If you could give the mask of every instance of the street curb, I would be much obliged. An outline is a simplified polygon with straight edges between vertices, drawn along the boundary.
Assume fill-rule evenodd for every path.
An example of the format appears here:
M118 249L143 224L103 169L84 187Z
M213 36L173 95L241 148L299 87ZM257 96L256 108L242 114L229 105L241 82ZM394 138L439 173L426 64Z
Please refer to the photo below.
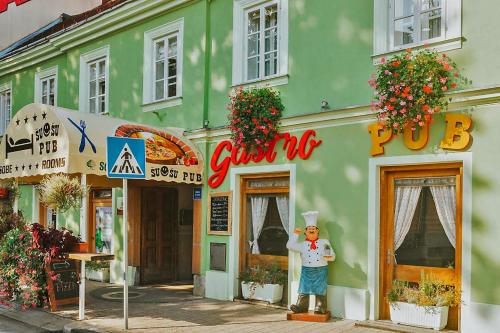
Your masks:
M41 310L37 309L21 310L20 307L15 304L11 303L11 306L0 305L0 315L33 327L41 329L46 332L55 333L97 333L107 333L103 331L94 326L78 321L63 317Z

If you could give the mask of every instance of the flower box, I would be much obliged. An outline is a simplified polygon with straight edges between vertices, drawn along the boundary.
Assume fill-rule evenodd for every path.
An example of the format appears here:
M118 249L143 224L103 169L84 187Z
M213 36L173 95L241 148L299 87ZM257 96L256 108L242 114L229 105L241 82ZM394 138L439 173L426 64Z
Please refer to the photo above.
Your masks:
M421 306L414 304L403 302L394 302L390 304L390 313L391 321L397 324L402 324L427 328L431 328L435 330L441 330L447 325L448 317L448 306Z
M283 285L277 284L270 284L258 285L260 284L250 282L250 283L241 282L242 292L243 298L247 299L251 299L265 301L271 303L276 303L281 301L283 294Z
M102 268L97 270L91 269L86 268L85 272L86 276L87 279L90 280L102 282L109 283L110 279L110 269L108 268Z
M76 243L72 250L73 252L82 253L86 253L89 251L89 247L87 242L78 242L80 243Z

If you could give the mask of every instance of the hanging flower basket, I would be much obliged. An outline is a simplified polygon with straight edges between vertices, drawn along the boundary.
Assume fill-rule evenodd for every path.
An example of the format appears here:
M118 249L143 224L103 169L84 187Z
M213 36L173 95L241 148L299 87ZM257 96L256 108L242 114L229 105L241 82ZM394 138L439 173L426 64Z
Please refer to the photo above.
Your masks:
M38 187L40 194L40 202L45 205L63 212L71 208L77 208L81 205L81 200L87 189L83 186L81 184L77 178L70 178L69 176L61 174L49 175L43 179Z
M424 126L432 121L433 114L447 109L448 100L444 98L446 92L463 86L471 82L460 74L455 63L445 54L440 55L436 52L425 49L414 53L409 49L405 52L395 56L386 61L384 57L376 73L368 83L375 89L375 100L372 104L373 109L378 110L378 119L386 128L392 130L394 134L402 133L406 126L414 131Z
M268 147L271 141L274 140L278 132L279 123L284 108L278 91L268 88L257 88L246 90L239 88L230 95L230 102L228 106L230 113L228 117L230 122L229 127L232 139L236 147L241 147L249 151L253 149L258 149L262 147Z

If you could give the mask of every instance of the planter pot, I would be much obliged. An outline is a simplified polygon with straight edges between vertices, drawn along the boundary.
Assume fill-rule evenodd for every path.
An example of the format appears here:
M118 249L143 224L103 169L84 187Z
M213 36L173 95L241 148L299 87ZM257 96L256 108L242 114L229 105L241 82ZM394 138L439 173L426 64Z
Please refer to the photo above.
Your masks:
M268 284L260 285L252 282L248 283L241 282L242 290L242 294L243 298L248 299L252 299L257 300L266 301L270 303L276 303L282 300L283 292L283 285L275 284Z
M76 243L72 250L73 252L82 253L87 253L88 251L88 245L90 245L86 242L82 242L80 243Z
M436 307L438 306L420 306L413 304L402 302L395 302L390 304L390 313L391 321L397 324L402 324L434 329L435 330L441 330L446 326L448 319L448 306Z
M110 269L108 268L105 268L96 270L87 269L85 270L86 278L89 280L97 281L102 282L109 283L110 279Z

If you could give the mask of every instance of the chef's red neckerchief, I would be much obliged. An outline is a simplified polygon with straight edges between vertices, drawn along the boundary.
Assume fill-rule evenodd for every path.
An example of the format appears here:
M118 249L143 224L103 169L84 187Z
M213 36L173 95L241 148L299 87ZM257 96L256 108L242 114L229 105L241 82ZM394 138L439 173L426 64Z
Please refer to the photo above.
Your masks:
M306 239L306 241L310 242L311 243L310 245L310 249L313 250L317 249L316 241L318 240L317 238L313 240Z

